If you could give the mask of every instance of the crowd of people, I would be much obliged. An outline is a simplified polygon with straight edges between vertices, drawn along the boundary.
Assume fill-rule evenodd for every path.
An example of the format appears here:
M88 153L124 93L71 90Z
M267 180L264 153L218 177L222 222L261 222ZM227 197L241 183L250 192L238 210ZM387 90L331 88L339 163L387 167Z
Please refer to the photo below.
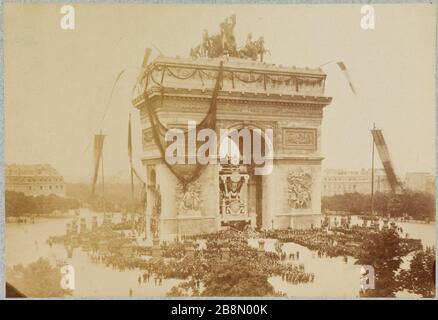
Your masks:
M310 282L314 282L315 276L313 273L308 273L304 272L304 264L299 264L298 266L294 264L290 264L282 274L282 280L292 284L297 284Z
M315 229L301 230L294 229L286 230L278 230L268 231L264 234L268 238L274 238L284 243L291 242L298 244L318 253L318 257L334 257L347 255L354 256L356 249L356 243L360 242L361 234L353 234L349 236L341 232L327 232L326 230L314 228Z
M161 272L155 273L151 273L150 270L145 270L143 273L139 274L138 279L138 285L147 284L151 281L151 278L155 279L154 280L154 285L157 286L161 286L164 276L165 275Z
M279 276L284 281L292 285L315 282L315 275L305 271L302 255L299 250L284 250L283 243L294 243L310 249L314 258L339 257L343 257L345 263L349 262L347 257L356 257L366 235L371 232L379 232L368 228L356 225L351 226L350 221L346 220L332 227L324 226L320 228L256 231L249 228L243 231L230 228L213 233L184 236L182 240L178 239L172 242L161 242L159 255L152 257L152 247L140 246L135 240L135 234L143 231L139 229L124 230L122 224L126 225L131 222L127 220L113 228L104 225L86 234L68 235L49 239L50 243L64 242L65 246L86 248L91 262L114 268L120 271L131 270L139 271L137 281L139 286L148 285L152 283L156 286L161 286L164 279L175 279L186 280L185 286L189 286L193 293L199 293L207 276L214 266L219 264L223 261L231 261L239 259L246 259L245 267L269 277ZM408 252L419 245L414 240L402 238L402 248ZM275 247L273 251L266 250L264 239L276 239ZM249 246L249 239L258 239L259 247ZM396 233L403 233L402 229L392 226Z
M203 282L213 266L219 264L221 260L246 259L248 268L255 270L269 277L279 276L285 281L291 284L305 283L314 281L314 275L305 272L303 263L299 264L295 263L300 259L300 252L286 253L280 247L276 252L266 251L249 246L246 233L233 230L225 230L215 233L200 235L196 237L187 237L185 242L167 242L162 244L162 257L154 258L144 255L138 250L133 251L128 255L118 252L109 252L105 253L89 251L89 256L92 262L103 264L107 267L111 267L120 271L131 270L140 270L137 279L139 286L152 283L156 286L162 285L163 279L174 279L189 280L194 290L199 292ZM195 249L190 257L184 253L188 245Z
M277 239L282 243L292 242L305 247L317 253L318 257L322 258L344 257L344 261L348 262L348 256L356 257L360 251L359 249L363 244L364 239L371 233L380 231L357 225L350 226L346 225L327 228L298 229L276 230L271 230L264 232L264 237ZM421 247L421 241L416 239L402 238L403 229L394 225L392 229L400 238L401 248L406 254Z

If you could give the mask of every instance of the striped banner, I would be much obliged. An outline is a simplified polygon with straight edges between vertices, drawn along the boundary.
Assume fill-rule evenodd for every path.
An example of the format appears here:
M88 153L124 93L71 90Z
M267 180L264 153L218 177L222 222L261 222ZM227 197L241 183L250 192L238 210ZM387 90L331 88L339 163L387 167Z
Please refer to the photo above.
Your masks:
M356 92L352 82L351 78L347 69L344 63L342 62L337 62L337 64L340 69L343 73L345 77L348 82L351 89L354 94L356 95Z
M96 134L94 140L94 168L92 184L92 196L94 196L95 192L95 188L98 176L101 158L102 156L103 147L105 136L105 135L100 134Z
M396 192L401 189L401 185L396 175L390 158L389 151L384 138L381 130L377 129L371 130L374 142L378 151L379 156L383 165L387 178L393 192Z

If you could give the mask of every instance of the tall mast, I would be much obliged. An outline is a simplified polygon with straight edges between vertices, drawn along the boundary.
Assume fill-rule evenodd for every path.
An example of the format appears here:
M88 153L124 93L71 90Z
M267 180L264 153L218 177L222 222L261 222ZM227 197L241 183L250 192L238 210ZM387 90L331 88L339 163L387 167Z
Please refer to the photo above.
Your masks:
M133 212L135 211L134 208L135 208L134 201L134 171L133 167L132 150L132 137L131 118L131 114L129 114L128 131L128 154L130 165L131 185L131 203Z
M133 155L131 154L130 164L131 182L131 189L132 207L134 211L134 182L133 177L134 179L133 170L132 156ZM130 122L129 129L129 133L131 140L132 138L131 134L132 136L131 119L131 113L129 116L129 124ZM131 147L132 148L132 144ZM132 153L132 150L131 151L131 152Z
M374 136L372 133L372 156L371 175L371 214L373 214L374 210L374 144L375 144L374 140ZM375 123L373 123L373 131L376 127L375 126Z
M133 174L133 169L131 165L131 195L133 205L134 203L134 189Z
M103 210L104 214L106 213L105 198L104 193L105 189L104 184L104 157L103 146L102 146L101 163L101 167L102 185L102 198Z

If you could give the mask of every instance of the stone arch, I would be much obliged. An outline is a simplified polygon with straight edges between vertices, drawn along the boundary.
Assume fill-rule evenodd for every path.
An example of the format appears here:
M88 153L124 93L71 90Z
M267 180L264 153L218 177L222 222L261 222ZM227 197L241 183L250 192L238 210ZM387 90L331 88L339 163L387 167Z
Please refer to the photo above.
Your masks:
M239 122L234 122L229 125L223 125L221 129L233 130L233 129L237 130L246 129L250 130L250 134L251 144L250 148L251 156L251 164L245 164L242 162L243 156L243 150L242 141L240 140L238 145L230 138L231 142L235 144L240 157L239 163L240 167L239 171L246 177L241 196L246 200L247 215L251 218L251 224L255 227L261 228L263 223L263 176L255 174L255 167L259 165L254 164L253 153L253 138L257 131L260 131L261 151L262 155L266 154L264 148L265 144L265 137L264 133L266 129L273 129L273 126L262 125L257 123L249 123L238 121ZM270 141L270 146L273 151L273 141ZM222 166L218 169L221 171Z
M252 148L252 136L257 129L264 133L266 129L270 129L273 131L272 140L267 142L272 151L272 156L275 156L275 138L276 133L274 132L275 128L275 124L268 124L257 122L253 122L237 121L230 124L224 122L220 128L221 129L234 130L249 129L251 132L251 150ZM265 135L261 135L262 147L262 153L265 153L264 147L265 145ZM220 144L221 142L220 135L218 135L219 139L219 151L221 146ZM240 152L242 156L242 152L240 144L238 147Z

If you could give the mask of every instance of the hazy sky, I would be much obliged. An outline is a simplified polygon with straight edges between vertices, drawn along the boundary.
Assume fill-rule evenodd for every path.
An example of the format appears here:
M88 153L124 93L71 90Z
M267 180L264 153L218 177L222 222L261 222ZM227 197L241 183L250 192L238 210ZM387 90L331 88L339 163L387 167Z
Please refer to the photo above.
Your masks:
M134 142L135 154L139 154L141 146L138 113L131 105L131 92L143 58L144 48L156 45L167 56L187 56L190 48L198 44L204 27L212 34L217 33L219 23L234 12L237 16L236 35L238 45L243 44L248 31L256 37L263 35L271 55L266 57L266 62L287 65L316 67L330 60L345 61L358 94L353 96L335 63L323 67L327 74L326 95L334 97L332 104L325 109L322 133L323 167L357 169L370 166L371 139L369 130L374 122L384 132L397 173L403 174L407 171L435 171L435 11L433 5L374 5L376 17L376 30L363 31L360 26L360 5L150 5L74 4L76 16L76 30L64 30L60 29L60 4L4 4L5 103L5 163L51 163L69 180L80 177L89 177L91 173L93 134L101 131L108 134L105 146L105 170L109 174L128 169L127 148L127 124L130 111L133 118ZM102 118L115 77L122 70L126 70L115 89L106 119Z

